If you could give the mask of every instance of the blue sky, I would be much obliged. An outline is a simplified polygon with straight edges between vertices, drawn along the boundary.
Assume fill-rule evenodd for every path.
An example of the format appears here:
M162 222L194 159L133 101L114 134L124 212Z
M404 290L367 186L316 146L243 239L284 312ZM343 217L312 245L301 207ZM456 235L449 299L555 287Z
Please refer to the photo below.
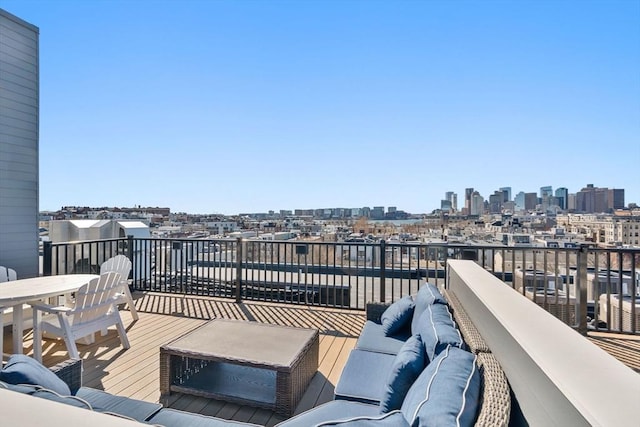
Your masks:
M302 208L392 206L417 214L438 208L446 190L457 192L460 205L466 187L476 188L486 198L500 187L511 186L513 191L538 192L541 186L566 187L573 193L590 183L600 187L625 188L627 202L640 203L640 0L576 1L267 1L64 1L0 0L0 7L40 28L40 208L53 210L65 205L100 206L169 206L173 211L228 214Z

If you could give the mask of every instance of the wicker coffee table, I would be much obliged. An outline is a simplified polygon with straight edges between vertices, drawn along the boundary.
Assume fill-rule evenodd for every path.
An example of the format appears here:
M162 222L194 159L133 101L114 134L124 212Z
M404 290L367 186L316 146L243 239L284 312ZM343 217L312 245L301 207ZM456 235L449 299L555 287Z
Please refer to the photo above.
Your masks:
M266 408L290 417L317 369L318 365L319 335L317 330L280 326L253 322L217 319L205 324L160 348L160 383L161 403L168 405L170 392L178 392Z

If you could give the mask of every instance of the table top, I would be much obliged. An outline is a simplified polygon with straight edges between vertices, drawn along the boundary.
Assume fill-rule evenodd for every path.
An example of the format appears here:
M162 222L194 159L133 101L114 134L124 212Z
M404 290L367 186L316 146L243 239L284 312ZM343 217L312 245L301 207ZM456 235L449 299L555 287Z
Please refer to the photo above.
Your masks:
M278 367L291 367L301 354L319 334L318 330L275 325L254 322L223 319L215 319L162 347L162 350L189 356L223 359L229 361L233 361Z
M0 283L0 307L4 306L20 304L29 301L72 292L76 290L93 279L99 277L98 275L88 274L69 274L65 275L44 276L22 279Z

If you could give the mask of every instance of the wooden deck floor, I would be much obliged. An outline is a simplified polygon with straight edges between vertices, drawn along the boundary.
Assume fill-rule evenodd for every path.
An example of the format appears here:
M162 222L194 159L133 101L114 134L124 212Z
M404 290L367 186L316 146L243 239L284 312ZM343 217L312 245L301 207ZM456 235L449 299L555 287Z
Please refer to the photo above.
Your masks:
M96 343L88 346L79 346L80 353L84 360L84 385L119 395L155 402L159 401L159 346L214 318L224 318L246 320L292 326L315 328L320 331L319 368L296 410L296 414L332 399L333 391L350 351L354 346L365 321L364 312L333 309L324 309L268 303L248 302L237 304L230 300L201 297L186 297L151 293L134 295L141 319L134 323L128 310L121 311L132 347L128 350L122 350L115 328L111 328L105 337L97 337ZM285 418L270 411L198 397L177 394L172 397L169 407L177 409L268 426L272 426ZM591 333L589 339L613 355L636 371L640 373L640 337L597 333ZM45 364L49 366L68 358L65 346L61 341L45 340L43 347ZM29 330L25 337L25 350L30 354L32 350L32 336ZM5 328L5 352L10 350L11 344L10 328Z
M184 299L179 296L160 294L134 295L140 318L134 323L128 310L123 310L122 314L131 344L130 350L122 350L115 328L110 328L106 337L97 336L96 343L88 346L79 345L80 354L84 361L83 385L116 394L154 402L159 401L159 346L188 332L210 319L223 318L246 320L290 326L314 328L320 330L319 368L296 410L300 412L333 399L333 391L350 351L354 346L365 320L364 312L357 311L310 308L305 307L252 302L237 304L233 301L203 297L189 297ZM178 394L171 396L170 407L177 409L268 426L272 426L285 418L271 411L198 397ZM69 357L63 341L45 340L43 346L44 362L48 367ZM25 337L25 353L32 354L32 336L29 330ZM5 351L9 351L11 346L9 327L5 333Z

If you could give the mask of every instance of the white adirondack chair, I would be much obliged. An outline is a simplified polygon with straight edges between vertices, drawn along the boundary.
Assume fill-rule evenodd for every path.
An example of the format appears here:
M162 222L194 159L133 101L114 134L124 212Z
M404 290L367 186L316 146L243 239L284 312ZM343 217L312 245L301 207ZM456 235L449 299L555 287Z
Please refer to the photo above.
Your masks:
M15 270L4 266L0 266L0 283L17 280L17 274ZM13 308L11 307L1 309L2 313L3 326L11 325L13 322ZM31 326L27 323L31 316L31 307L26 304L23 307L23 315L27 321L26 323L27 327Z
M0 266L0 283L15 280L17 280L17 274L15 270L2 266Z
M44 333L58 337L63 337L71 358L79 358L76 341L107 328L112 325L116 325L123 348L128 349L130 346L122 320L116 306L118 289L121 283L120 275L115 272L108 272L82 286L76 293L73 307L55 306L32 302L34 322L33 332L34 340L34 357L41 362L42 356L42 338ZM50 313L40 319L40 312Z
M119 298L117 304L126 303L134 320L138 320L139 317L128 285L128 277L132 267L131 261L124 255L116 255L103 263L100 268L100 273L112 271L119 273L121 277L121 287L119 291Z

